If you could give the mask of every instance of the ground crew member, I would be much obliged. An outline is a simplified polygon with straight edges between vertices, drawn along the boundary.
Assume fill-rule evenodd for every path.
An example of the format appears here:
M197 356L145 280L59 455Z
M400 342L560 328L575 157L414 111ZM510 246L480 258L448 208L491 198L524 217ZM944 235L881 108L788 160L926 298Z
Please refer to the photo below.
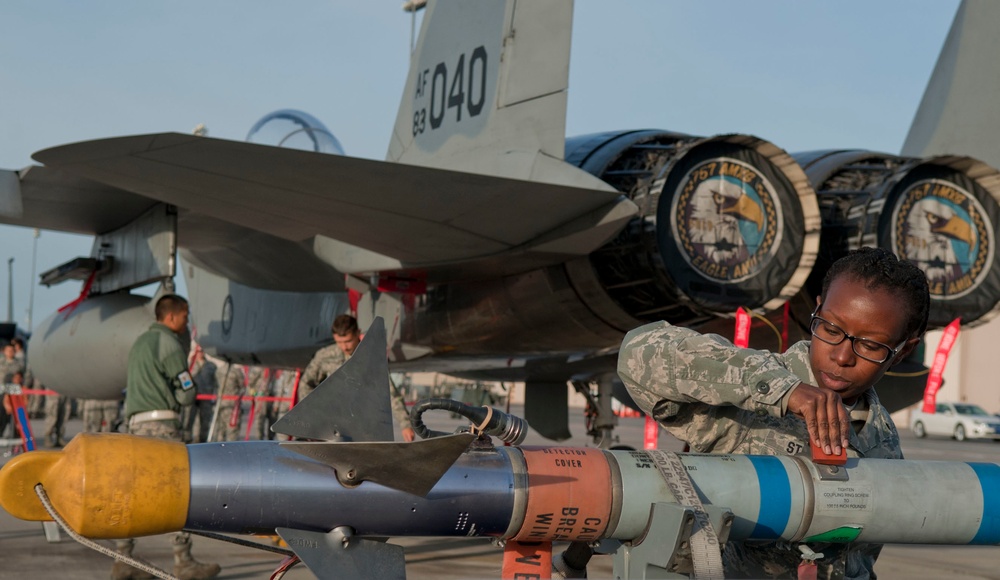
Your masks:
M19 373L24 376L25 368L23 363L16 358L16 352L14 346L8 343L3 346L3 355L0 359L0 383L7 384L12 382L14 375ZM5 412L0 415L0 433L4 432L9 424L13 421L8 413Z
M156 322L136 340L128 356L125 407L125 416L130 434L180 441L180 412L182 407L191 405L195 401L196 389L188 370L186 353L179 338L188 329L188 302L180 296L168 294L158 299L155 306ZM188 533L180 532L173 537L174 575L183 580L192 580L215 577L220 571L219 565L197 562L191 555L191 539ZM151 577L146 573L116 560L112 572L112 580ZM131 554L135 543L134 539L118 540L117 548L120 553Z
M85 432L114 432L115 426L119 420L120 408L120 402L115 400L83 399L82 402L82 409Z
M252 402L253 415L249 431L254 439L267 440L273 439L273 434L269 429L276 419L279 407L277 402L261 400L259 398L270 398L278 396L277 392L280 387L279 382L283 373L282 369L275 369L255 367L252 371L248 387L250 394L257 398Z
M851 457L902 459L898 434L887 410L881 405L873 387L891 365L905 357L919 343L927 325L929 306L928 284L924 273L914 264L899 260L885 249L862 248L835 262L827 273L809 325L813 340L799 342L782 354L738 348L718 335L704 335L660 321L628 332L619 353L618 372L635 401L670 433L690 445L692 452L782 455L810 455L810 438L827 453L839 454L842 446ZM783 542L728 542L722 552L726 578L795 578L802 556L794 544ZM873 567L882 545L859 542L845 544L811 543L812 551L823 554L816 571L820 578L875 578Z
M13 345L9 343L3 346L3 355L0 359L0 377L3 383L9 383L14 374L19 372L23 375L25 371L25 364L22 359L16 358L16 351Z
M45 396L32 394L25 397L28 414L29 418L41 418L44 414ZM27 369L27 362L25 345L23 340L19 337L13 337L10 342L15 351L14 358L19 361L24 369ZM33 388L34 378L26 374L23 378L24 382L25 388Z
M319 349L302 374L296 404L300 401L342 365L354 352L361 340L361 335L357 321L353 316L342 314L335 319L331 328L335 344ZM415 436L402 396L390 381L390 395L393 414L400 428L403 439L408 442L413 441Z
M16 415L14 395L5 388L2 398L2 404L4 413L10 418L10 438L17 437L22 428L19 423ZM15 372L7 385L23 387L24 376L19 372ZM6 426L0 433L0 437L5 437Z
M200 443L207 442L215 403L211 400L196 400L192 407L186 407L183 412L184 417L183 428L185 438L193 443ZM198 395L216 395L218 388L216 377L218 366L214 359L208 357L200 346L196 346L194 350L192 372Z
M218 408L213 411L216 418L214 428L211 432L211 441L235 441L240 440L241 400L233 397L241 397L244 392L245 375L241 365L221 361L217 366L215 374L215 379L218 386L216 404Z
M59 448L65 444L65 424L70 406L70 398L62 395L50 395L45 398L45 440L48 447ZM44 387L33 375L29 370L28 375L31 381L31 388L41 391Z
M272 425L289 411L291 407L291 399L295 393L296 381L301 382L301 376L298 370L286 369L279 369L273 373L272 385L272 391L274 396L285 400L275 401L269 408L269 424ZM279 441L289 441L289 436L282 433L276 433L273 438Z
M257 399L261 397L267 397L270 390L270 382L271 374L270 369L258 366L244 366L244 393L251 398L247 409L247 427L239 439L251 438L261 440L266 439L263 432L267 415L266 402Z

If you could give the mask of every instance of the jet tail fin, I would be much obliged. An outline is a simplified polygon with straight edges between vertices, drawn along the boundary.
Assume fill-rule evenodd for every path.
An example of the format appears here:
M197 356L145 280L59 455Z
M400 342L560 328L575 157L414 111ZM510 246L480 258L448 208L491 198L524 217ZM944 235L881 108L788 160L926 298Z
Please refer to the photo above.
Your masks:
M609 185L585 172L563 162L570 45L573 5L569 0L534 2L511 0L487 0L475 2L429 2L402 98L387 157L389 161L610 191Z
M995 138L1000 131L1000 115L996 114L996 96L1000 91L1000 61L996 56L1000 51L1000 36L994 31L1000 19L1000 4L989 0L964 0L959 7L902 149L902 155L921 157L936 155L959 154L971 156L995 166L1000 166L1000 143Z

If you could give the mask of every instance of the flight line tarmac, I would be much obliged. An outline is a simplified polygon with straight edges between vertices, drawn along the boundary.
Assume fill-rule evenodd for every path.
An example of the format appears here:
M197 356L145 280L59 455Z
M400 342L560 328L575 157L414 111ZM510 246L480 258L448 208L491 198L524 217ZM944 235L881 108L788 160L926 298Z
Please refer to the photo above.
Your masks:
M57 543L47 543L41 523L20 521L0 509L0 579L66 579L95 580L108 578L112 563L110 558L78 543L62 532ZM875 569L881 579L944 578L983 578L1000 579L1000 546L938 546L897 544L884 547ZM500 578L502 551L486 538L396 538L390 541L405 547L407 577L412 580L429 579ZM198 560L217 562L223 567L219 579L267 579L282 560L280 555L207 538L195 536L193 553ZM909 459L987 462L1000 462L1000 444L987 441L956 442L948 439L915 439L908 430L900 430L904 455ZM170 534L139 539L135 554L170 572L172 568ZM621 418L617 432L621 444L641 449L644 421L640 418ZM570 418L573 437L562 445L594 446L586 435L581 409L570 409ZM464 420L454 419L447 412L434 412L423 415L428 428L449 432L463 425ZM589 578L612 578L612 562L609 556L595 556L588 568ZM682 446L677 440L660 431L659 448L679 452ZM310 579L315 577L300 564L284 576L290 580ZM532 430L525 441L526 445L553 445ZM67 438L83 429L80 419L68 422ZM518 405L510 410L516 414L523 412ZM41 420L32 425L40 430ZM113 542L103 541L104 545L113 546Z

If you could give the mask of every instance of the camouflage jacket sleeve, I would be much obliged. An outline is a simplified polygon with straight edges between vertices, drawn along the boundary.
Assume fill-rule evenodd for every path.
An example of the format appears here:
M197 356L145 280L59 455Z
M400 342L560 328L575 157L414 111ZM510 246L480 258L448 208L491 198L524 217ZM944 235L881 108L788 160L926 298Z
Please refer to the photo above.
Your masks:
M393 415L401 430L412 428L409 412L407 410L403 396L390 376L389 380L391 404Z
M305 387L311 392L325 377L321 376L323 357L319 351L310 361L303 372L300 379L300 389Z
M242 394L244 377L242 368L240 365L232 363L224 363L217 367L215 376L218 387L219 405L236 405L235 399L226 399L222 397L238 395Z
M301 401L314 390L325 377L321 377L322 357L318 352L310 361L300 377L299 386L296 398L296 403Z
M627 334L619 351L618 372L629 392L641 408L658 420L677 415L683 404L696 403L712 406L733 406L763 415L782 417L782 398L802 381L777 356L769 352L738 348L718 335L703 335L689 329L672 326L665 322L658 322L635 329Z

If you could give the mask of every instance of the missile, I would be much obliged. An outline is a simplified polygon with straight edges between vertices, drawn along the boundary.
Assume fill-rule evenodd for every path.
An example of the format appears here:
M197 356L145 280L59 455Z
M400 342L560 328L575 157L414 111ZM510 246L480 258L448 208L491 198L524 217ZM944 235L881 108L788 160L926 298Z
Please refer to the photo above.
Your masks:
M241 534L272 533L278 528L322 532L345 526L358 536L485 536L527 542L564 541L592 542L607 538L634 542L644 537L653 504L676 502L668 484L646 452L564 447L471 447L456 458L424 496L366 479L363 467L384 466L402 481L427 468L427 457L388 466L385 459L413 452L414 443L240 442L189 445L119 434L79 434L62 451L42 451L19 455L0 469L0 505L17 518L40 521L51 519L32 489L41 482L52 503L76 532L91 538L126 538L188 529ZM677 454L705 505L727 508L733 515L728 535L730 540L855 541L882 543L1000 544L1000 466L995 464L850 458L844 467L816 465L804 457ZM299 453L296 445L328 452L326 462ZM416 443L462 438L458 445L466 445L472 436L454 435ZM356 445L369 445L361 456L349 452Z
M821 465L799 456L683 454L586 448L517 446L527 426L500 411L437 400L419 402L411 416L415 430L426 439L408 443L391 442L384 326L378 318L351 358L274 426L274 430L306 440L185 444L121 434L80 433L62 451L35 451L15 457L0 469L0 506L19 519L38 521L53 519L40 498L43 494L68 526L81 535L97 539L128 538L183 530L243 534L279 534L319 578L404 577L402 547L382 542L387 536L492 537L505 544L504 573L513 578L516 563L541 561L525 547L569 541L584 565L591 546L599 543L614 551L617 578L645 577L650 568L682 573L694 561L689 541L711 525L719 544L731 540L956 544L1000 544L1000 464L848 458L845 465ZM450 435L427 431L420 414L431 408L458 412L477 425L469 431ZM490 434L515 446L494 447ZM696 496L704 506L691 505Z

